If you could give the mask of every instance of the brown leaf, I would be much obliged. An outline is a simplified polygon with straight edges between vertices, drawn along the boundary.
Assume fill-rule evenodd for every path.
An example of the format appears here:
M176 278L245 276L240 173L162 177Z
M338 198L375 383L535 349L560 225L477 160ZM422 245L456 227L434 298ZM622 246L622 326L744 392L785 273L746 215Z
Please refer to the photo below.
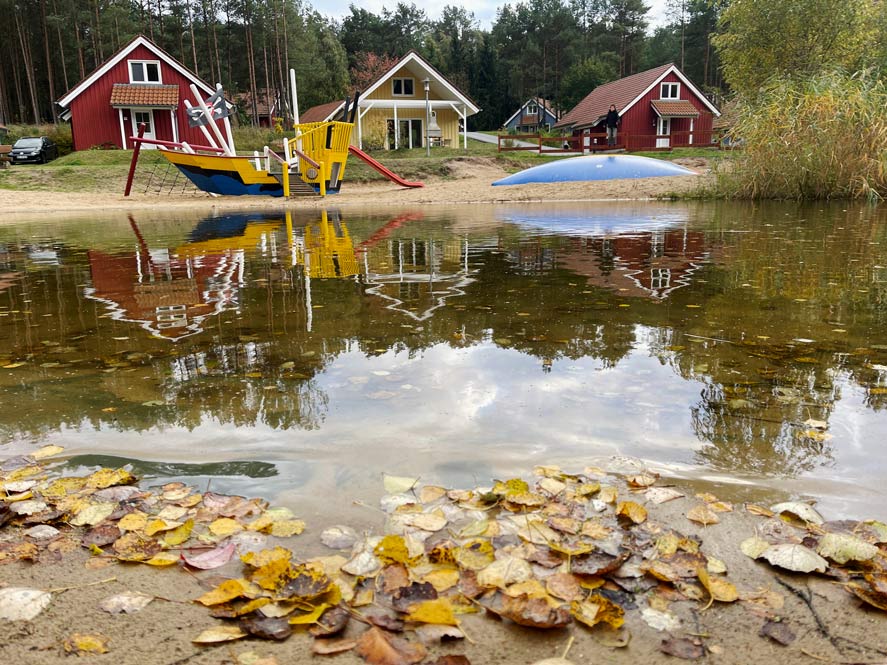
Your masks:
M683 659L691 660L700 658L704 655L705 651L702 645L696 640L691 640L687 638L670 638L662 641L659 648L663 653Z
M719 523L719 519L715 513L705 504L701 504L691 509L687 513L687 519L696 522L705 526Z
M384 567L378 579L381 579L383 592L389 594L402 587L409 586L410 582L408 571L404 565L396 563Z
M617 556L612 556L602 551L598 550L586 555L578 556L571 559L570 564L571 570L574 574L591 575L603 575L619 568L629 555L628 551L623 551Z
M404 628L404 622L396 617L381 610L377 611L372 611L364 613L364 619L375 626L394 632L402 632Z
M113 525L107 524L92 528L82 537L81 542L82 546L88 548L94 545L98 547L104 547L112 544L122 536L120 529Z
M309 633L316 637L322 637L334 635L340 632L347 626L350 616L347 610L341 607L333 607L326 611L320 618L317 623L309 629Z
M357 646L357 639L341 638L343 639L315 639L312 645L312 652L321 655L329 655L341 653L349 651Z
M395 609L402 612L407 612L412 605L422 601L438 599L438 595L432 584L428 583L415 583L398 589L394 593L392 599L392 604Z
M546 590L552 595L568 602L582 598L583 592L578 580L573 574L567 573L557 573L545 579Z
M788 646L797 638L786 621L779 621L767 620L760 630L759 635L763 637L768 637L774 641L784 646Z
M497 594L485 607L494 613L509 619L520 625L541 628L562 628L571 622L570 611L564 607L553 608L544 598L532 598L525 594L518 595L513 597L501 594Z
M292 628L287 619L283 618L253 617L247 617L240 620L240 627L250 635L264 639L268 639L280 641L287 639L292 633Z
M374 627L362 634L357 643L356 651L364 660L372 665L412 665L423 660L427 652L424 646L420 643L413 643Z
M440 657L430 665L471 665L469 659L463 655L445 655Z

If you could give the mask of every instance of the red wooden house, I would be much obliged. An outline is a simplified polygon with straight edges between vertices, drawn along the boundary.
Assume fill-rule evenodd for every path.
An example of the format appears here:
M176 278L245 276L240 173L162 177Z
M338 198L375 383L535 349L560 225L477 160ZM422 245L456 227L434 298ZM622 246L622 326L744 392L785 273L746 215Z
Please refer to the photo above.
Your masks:
M106 147L133 148L130 137L136 134L139 123L146 123L145 138L205 145L207 141L199 127L189 127L184 101L196 102L189 86L194 83L205 99L217 91L147 38L140 34L57 101L62 110L61 117L71 122L74 150L83 150L98 146ZM223 123L217 121L222 134L230 140Z
M570 131L585 150L593 150L597 147L606 148L605 128L604 123L610 105L615 105L621 118L617 136L617 144L629 150L638 150L693 145L710 145L714 140L712 129L713 119L721 115L718 110L675 65L670 63L599 86L592 91L560 120L554 127Z

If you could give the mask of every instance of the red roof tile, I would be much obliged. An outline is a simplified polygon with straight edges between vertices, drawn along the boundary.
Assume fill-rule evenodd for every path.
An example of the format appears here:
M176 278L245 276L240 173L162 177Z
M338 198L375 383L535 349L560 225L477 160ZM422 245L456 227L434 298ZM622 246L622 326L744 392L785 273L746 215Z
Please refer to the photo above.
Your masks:
M567 127L571 126L575 129L594 125L606 115L611 104L615 105L619 113L673 65L670 63L617 80L597 87L591 92L571 110L557 123L555 127Z
M667 117L692 118L700 116L699 112L690 101L684 100L653 100L651 103L654 110L659 116Z
M111 107L150 107L177 108L179 99L179 87L175 85L157 85L119 84L113 84L110 100Z
M312 107L300 114L299 123L320 122L325 121L330 114L343 104L342 100L319 105Z

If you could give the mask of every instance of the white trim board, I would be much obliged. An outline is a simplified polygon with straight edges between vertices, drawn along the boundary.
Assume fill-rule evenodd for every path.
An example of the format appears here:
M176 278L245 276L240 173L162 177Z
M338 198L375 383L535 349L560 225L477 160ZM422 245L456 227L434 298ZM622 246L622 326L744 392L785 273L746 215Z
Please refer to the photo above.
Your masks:
M69 107L72 101L111 69L118 64L139 46L143 46L153 53L163 62L195 84L210 96L217 91L198 78L145 37L140 35L103 64L94 72L82 81L73 89L57 102L63 108Z
M673 63L669 68L664 71L655 81L646 88L619 112L620 117L624 115L627 111L644 97L648 93L661 83L666 76L671 73L676 74L681 81L711 110L715 117L719 117L721 114L717 109L683 74ZM662 100L665 101L675 101L673 100Z

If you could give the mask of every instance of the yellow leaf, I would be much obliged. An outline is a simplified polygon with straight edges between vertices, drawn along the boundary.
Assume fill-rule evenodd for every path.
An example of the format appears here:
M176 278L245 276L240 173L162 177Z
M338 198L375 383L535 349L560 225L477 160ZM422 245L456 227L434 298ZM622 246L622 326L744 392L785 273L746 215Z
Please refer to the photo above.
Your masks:
M446 597L437 599L424 601L410 606L406 620L415 622L456 626L458 622L454 614L453 609Z
M138 531L144 529L147 524L147 514L137 511L126 515L118 521L117 526L123 531Z
M224 582L214 589L208 592L195 601L207 606L210 606L224 603L244 595L246 590L246 581L241 579L231 579Z
M697 570L697 576L703 586L709 593L712 599L722 602L735 602L738 598L738 592L735 586L731 583L721 578L711 578L705 568L701 567Z
M688 511L687 515L687 519L705 525L717 524L720 521L717 515L704 504L700 504Z
M90 553L97 556L100 555L104 554L104 550L103 550L98 546L94 543L92 543L89 548Z
M112 469L104 468L97 471L86 478L86 486L98 489L102 489L113 486L120 485L125 485L135 483L137 479L129 472L124 469Z
M383 474L383 484L386 492L390 494L399 494L404 493L414 488L419 483L419 478L393 476L387 474Z
M219 518L208 525L209 530L213 535L221 537L226 537L243 530L243 526L235 520L230 518Z
M292 552L285 548L278 546L272 549L266 549L259 552L248 552L241 556L241 561L246 564L255 568L261 567L277 559L290 560L292 556Z
M514 495L528 493L530 490L528 483L520 479L515 478L505 481L497 481L492 489L493 493L505 496L507 499Z
M405 565L410 565L416 562L409 555L409 551L403 537L396 535L386 535L376 546L373 552L382 562L387 564L394 563L401 563Z
M78 512L70 522L73 526L93 526L98 524L110 516L117 509L117 503L100 503L88 505Z
M426 574L422 579L423 582L430 583L439 594L455 586L459 583L460 577L459 571L451 568L441 568L443 569L434 570Z
M107 643L108 639L100 635L88 634L74 633L64 640L64 648L67 653L75 653L79 655L96 654L108 653Z
M188 519L185 523L166 533L163 538L164 543L168 546L174 546L179 545L187 541L190 536L193 529L194 523L194 519Z
M592 594L586 601L574 601L571 605L571 615L578 621L590 627L602 622L607 624L612 628L616 629L622 626L624 622L624 610L603 596Z
M635 524L643 523L647 518L647 512L645 508L636 502L630 501L626 501L619 504L616 512L618 517L619 516L625 517Z
M617 488L610 486L602 486L599 491L598 495L598 499L606 503L615 503L617 498Z
M289 618L289 623L295 625L303 625L316 623L325 610L329 608L331 604L323 603L313 608L310 612Z
M67 477L57 479L40 492L46 500L57 501L65 497L72 492L78 491L84 487L87 479L78 477Z
M272 523L270 530L270 534L275 537L283 538L301 534L306 526L303 520L285 520Z
M467 542L456 551L455 558L459 566L465 569L477 571L486 567L492 563L494 559L494 550L492 545L489 541L482 539L475 539Z
M154 519L145 526L145 535L152 536L157 533L174 529L182 525L178 522L174 522L161 519Z
M57 455L64 451L64 448L56 445L46 445L30 454L34 459L38 460Z
M192 640L193 643L200 644L208 644L236 640L244 637L248 634L236 626L217 626L204 631L197 637Z
M147 564L156 567L163 567L177 564L180 558L179 555L168 552L160 552L144 562Z
M250 579L261 587L268 590L275 590L282 586L288 581L294 577L294 572L289 560L281 559L276 559L258 568L251 573Z

